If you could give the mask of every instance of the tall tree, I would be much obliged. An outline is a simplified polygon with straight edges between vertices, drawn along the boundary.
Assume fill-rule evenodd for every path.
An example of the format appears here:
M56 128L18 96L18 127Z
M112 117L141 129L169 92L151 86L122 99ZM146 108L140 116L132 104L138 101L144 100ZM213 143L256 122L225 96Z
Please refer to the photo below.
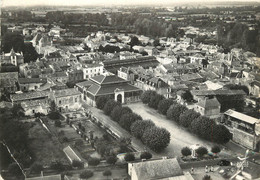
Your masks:
M103 110L106 115L110 115L111 113L114 108L114 107L119 106L121 106L121 103L114 101L116 100L111 99L107 101L103 109Z
M191 149L187 147L185 147L181 149L181 152L183 156L187 156L191 155Z
M128 131L130 131L131 126L134 122L138 120L142 120L141 116L138 115L134 113L129 113L127 114L123 114L120 119L119 123L121 127L122 127Z
M135 36L133 36L132 38L131 36L130 46L132 47L136 45L140 45L140 43L139 39Z
M182 124L182 126L188 128L186 127L190 127L193 120L201 116L200 115L200 114L196 112L193 110L189 110L185 111L181 114L179 120L180 118L179 122L181 126Z
M155 91L149 90L147 91L146 91L141 95L141 99L144 104L148 104L150 101L151 97L155 96L157 93Z
M232 135L227 128L223 125L216 125L214 126L213 127L213 131L212 129L213 133L212 131L213 135L213 141L218 143L225 144L231 140L232 136Z
M172 104L174 103L173 100L169 99L163 99L159 102L158 107L158 112L164 115L166 115L167 111Z
M188 109L184 106L179 104L173 104L167 111L167 118L176 122L179 123L179 118L182 113Z
M143 135L144 131L148 128L150 128L156 125L150 120L142 120L144 121L139 120L137 121L136 121L132 124L130 130L131 128L131 134L137 138L140 139Z
M96 103L96 107L99 109L103 109L106 103L109 99L109 97L105 96L99 96L98 98L97 96Z
M163 128L159 128L154 126L155 127L147 128L145 131L142 137L142 140L148 147L157 152L159 152L163 150L167 147L170 142L170 132Z
M150 98L150 102L148 104L149 107L156 109L158 108L158 105L161 100L165 99L163 95L155 94L157 95L155 95Z

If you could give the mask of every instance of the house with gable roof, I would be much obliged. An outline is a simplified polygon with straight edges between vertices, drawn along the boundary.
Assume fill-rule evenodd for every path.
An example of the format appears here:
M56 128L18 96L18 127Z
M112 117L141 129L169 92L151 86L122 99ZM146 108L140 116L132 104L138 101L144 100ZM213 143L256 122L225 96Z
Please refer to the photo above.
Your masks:
M144 180L158 179L185 180L193 180L193 178L190 173L183 173L183 172L176 158L170 159L162 158L164 159L156 160L152 160L134 163L128 163L128 173L131 177L131 180Z
M211 118L215 118L219 117L220 113L221 104L219 102L216 98L208 99L210 98L205 98L204 100L200 100L199 102L195 104L195 106L194 110L199 113L203 116L205 116Z
M190 58L190 63L196 63L201 64L202 60L206 58L202 55L198 53L197 54L189 56Z
M68 89L52 90L50 94L50 99L54 101L60 112L66 112L70 110L76 110L81 108L81 94L77 89L73 88L70 88Z
M171 89L167 83L163 81L160 77L154 77L150 75L140 74L138 78L136 80L135 85L141 89L143 89L145 91L149 90L153 90L157 92L157 93L162 95L166 98L171 98Z
M142 90L134 86L129 84L129 82L123 79L118 77L115 75L98 75L100 76L90 77L88 81L81 82L76 84L76 88L83 94L83 98L82 96L83 101L90 105L95 106L95 102L98 97L103 96L108 96L113 99L122 103L126 103L130 102L139 101L140 99L140 95L142 94Z
M47 78L18 78L18 82L20 90L23 91L34 91L38 89L42 86L47 83Z

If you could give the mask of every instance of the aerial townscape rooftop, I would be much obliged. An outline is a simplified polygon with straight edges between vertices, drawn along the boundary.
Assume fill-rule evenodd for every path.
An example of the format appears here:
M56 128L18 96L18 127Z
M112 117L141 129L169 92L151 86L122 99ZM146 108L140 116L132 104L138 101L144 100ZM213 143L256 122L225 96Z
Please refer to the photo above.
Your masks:
M126 180L224 180L260 179L260 168L260 2L252 0L237 0L233 1L221 0L194 0L129 1L117 0L106 1L82 0L41 0L35 1L1 0L0 73L0 179L13 180L82 180L86 179L95 180L115 179Z

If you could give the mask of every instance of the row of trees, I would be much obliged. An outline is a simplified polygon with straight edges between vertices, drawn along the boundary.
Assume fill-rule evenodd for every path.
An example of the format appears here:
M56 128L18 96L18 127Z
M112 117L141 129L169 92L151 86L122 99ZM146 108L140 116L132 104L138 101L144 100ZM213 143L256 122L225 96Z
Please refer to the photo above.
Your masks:
M124 158L126 162L127 160L127 162L130 161L134 161L135 159L135 155L132 153L127 153ZM147 159L145 160L150 159L152 158L152 154L148 152L143 152L142 154L141 152L140 159Z
M81 178L79 179L86 179L90 178L94 175L93 171L89 170L84 170L86 171L81 172L79 177ZM112 174L111 170L108 170L108 169L102 172L103 176L106 176L108 179L108 176L111 176Z
M62 22L60 23L65 25L65 26L69 24L86 24L93 25L104 26L108 25L108 20L105 14L103 13L95 13L97 14L91 13L84 13L86 14L78 13L79 14L73 13L65 13L62 11L53 11L47 13L46 16L45 20L50 23L54 23L55 22L57 23Z
M166 115L167 119L174 121L178 124L186 128L192 132L196 134L202 138L213 141L217 143L227 143L231 138L231 134L225 126L217 124L216 123L215 121L201 115L193 110L188 110L185 106L178 104L172 100L170 99L166 99L161 95L158 94L154 91L149 91L151 90L144 92L141 97L141 99L144 104L148 104L148 106L155 109L160 113L164 115Z
M139 139L150 148L155 151L157 152L161 151L167 147L170 141L170 134L166 129L157 127L151 121L147 120L143 120L142 117L135 113L129 108L127 107L123 107L120 103L108 98L109 97L102 96L97 98L96 103L97 108L102 109L106 115L108 115L123 128L128 131L132 133L132 135Z
M198 157L202 157L207 154L208 154L208 149L205 147L202 146L197 149L195 151ZM189 147L186 147L182 148L181 152L184 157L190 156L192 153L191 149ZM217 154L221 151L220 147L215 145L215 146L212 147L211 150L212 153Z
M179 29L180 24L175 22L167 22L162 19L159 19L155 16L150 15L146 15L144 16L137 13L126 14L118 13L112 13L111 16L111 22L112 26L119 28L124 28L124 29L133 31L137 34L141 34L146 36L159 37L181 37L185 34L183 30Z

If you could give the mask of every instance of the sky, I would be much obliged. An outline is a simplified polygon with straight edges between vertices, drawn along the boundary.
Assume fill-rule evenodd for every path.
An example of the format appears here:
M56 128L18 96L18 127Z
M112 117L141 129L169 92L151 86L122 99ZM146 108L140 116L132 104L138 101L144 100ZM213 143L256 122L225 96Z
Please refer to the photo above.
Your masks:
M222 2L234 1L245 2L260 2L260 0L0 0L2 4L1 5L2 7L9 6L19 6L48 5L68 5L68 6L72 5L76 5L80 6L85 5L108 5L106 6L113 5L125 5L123 4L132 5L141 5L139 4L150 5L157 4L164 5L176 3L200 2L217 2L215 1Z

